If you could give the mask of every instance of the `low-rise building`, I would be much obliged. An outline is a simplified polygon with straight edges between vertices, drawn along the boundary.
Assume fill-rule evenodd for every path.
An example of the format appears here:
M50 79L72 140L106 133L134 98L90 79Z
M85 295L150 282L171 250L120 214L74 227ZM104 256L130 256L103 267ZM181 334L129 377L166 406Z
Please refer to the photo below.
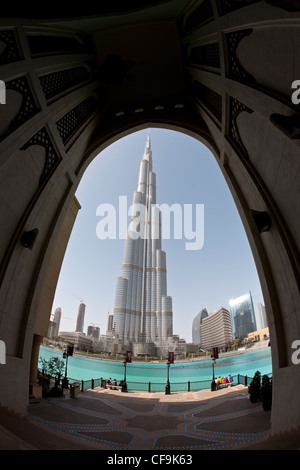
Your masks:
M269 339L269 329L268 327L249 333L247 337L248 340L257 341L262 341L268 339Z
M92 338L87 336L84 334L80 332L59 332L59 337L64 340L64 341L69 342L74 344L75 349L82 350L92 350L93 344Z

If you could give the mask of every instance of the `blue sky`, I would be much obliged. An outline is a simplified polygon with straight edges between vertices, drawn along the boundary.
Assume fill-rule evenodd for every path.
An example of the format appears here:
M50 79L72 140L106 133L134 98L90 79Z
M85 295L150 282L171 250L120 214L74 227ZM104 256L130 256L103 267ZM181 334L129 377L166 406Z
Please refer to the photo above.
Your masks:
M204 204L204 244L202 250L190 251L185 249L186 240L162 240L162 247L167 253L167 292L173 299L173 331L188 341L192 341L192 321L200 310L206 307L209 313L221 306L229 308L229 300L251 291L256 312L258 302L264 303L254 261L243 226L229 189L214 157L204 145L189 136L170 130L150 128L153 170L156 174L157 186L157 204L175 204ZM56 307L62 307L61 331L74 331L80 299L86 304L84 332L91 323L100 326L101 334L106 332L108 312L113 313L116 279L121 273L125 239L112 239L100 240L95 233L100 218L96 213L97 207L104 203L114 205L118 214L119 196L128 196L128 208L132 203L132 196L137 187L140 161L144 151L148 128L120 139L98 155L87 169L78 188L76 195L82 207L78 214L67 249L61 271L53 304L53 314Z

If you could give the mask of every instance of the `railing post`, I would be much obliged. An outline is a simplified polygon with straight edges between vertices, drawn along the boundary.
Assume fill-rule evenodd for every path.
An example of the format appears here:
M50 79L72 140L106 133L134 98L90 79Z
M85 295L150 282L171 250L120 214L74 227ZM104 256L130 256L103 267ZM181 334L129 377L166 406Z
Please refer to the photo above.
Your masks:
M240 375L239 373L238 376L238 384L240 384L240 379L239 381Z
M245 377L245 386L247 386L247 374Z
M84 381L83 380L81 381L82 393L84 390Z
M188 393L190 390L190 381L188 381Z
M151 382L149 382L148 387L148 391L150 394L151 390Z
M94 389L94 379L91 380L92 386L91 388Z

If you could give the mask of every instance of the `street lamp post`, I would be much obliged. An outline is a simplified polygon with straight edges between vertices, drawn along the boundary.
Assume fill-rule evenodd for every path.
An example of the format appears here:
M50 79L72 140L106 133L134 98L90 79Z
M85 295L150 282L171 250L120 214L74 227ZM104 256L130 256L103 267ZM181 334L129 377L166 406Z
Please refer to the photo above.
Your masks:
M166 364L167 368L167 384L165 390L165 394L170 394L170 388L169 375L169 371L171 362L168 360Z
M211 387L211 391L215 391L216 390L216 386L215 382L214 371L215 359L216 358L212 357L212 365L213 371L212 380Z
M122 392L127 392L126 374L126 369L127 361L125 360L123 361L124 373L124 380L122 386Z
M211 356L212 362L213 374L211 386L211 391L215 391L217 387L216 386L214 374L214 370L215 360L218 359L218 353L219 348L217 347L213 347L212 350Z
M67 373L68 357L69 357L66 351L63 355L63 358L66 358L66 362L65 375L62 381L62 388L68 389L69 388L68 383Z
M63 380L62 381L62 388L64 388L68 389L69 387L67 375L67 371L68 359L69 356L73 356L74 345L73 343L69 343L66 350L63 355L63 358L66 358L66 363L65 376Z

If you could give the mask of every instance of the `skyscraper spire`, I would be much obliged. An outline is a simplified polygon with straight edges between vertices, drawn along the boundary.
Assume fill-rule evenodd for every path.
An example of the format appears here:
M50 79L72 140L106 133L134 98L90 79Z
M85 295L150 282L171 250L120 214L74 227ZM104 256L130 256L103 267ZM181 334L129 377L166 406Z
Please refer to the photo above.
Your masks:
M138 221L141 233L146 235L137 237L132 232L137 220L136 214L132 215L126 238L122 270L122 275L117 278L114 312L114 327L115 335L125 344L142 341L146 342L161 343L173 334L173 323L172 298L167 295L167 281L166 254L161 248L161 233L159 209L155 206L156 202L156 175L152 170L152 153L149 130L142 160L141 159L137 189L133 196L133 206L140 203L145 207L144 218L139 216Z
M149 161L151 164L151 169L152 167L152 152L151 147L150 134L150 130L149 130L146 142L145 147L143 158L144 159L147 161Z

